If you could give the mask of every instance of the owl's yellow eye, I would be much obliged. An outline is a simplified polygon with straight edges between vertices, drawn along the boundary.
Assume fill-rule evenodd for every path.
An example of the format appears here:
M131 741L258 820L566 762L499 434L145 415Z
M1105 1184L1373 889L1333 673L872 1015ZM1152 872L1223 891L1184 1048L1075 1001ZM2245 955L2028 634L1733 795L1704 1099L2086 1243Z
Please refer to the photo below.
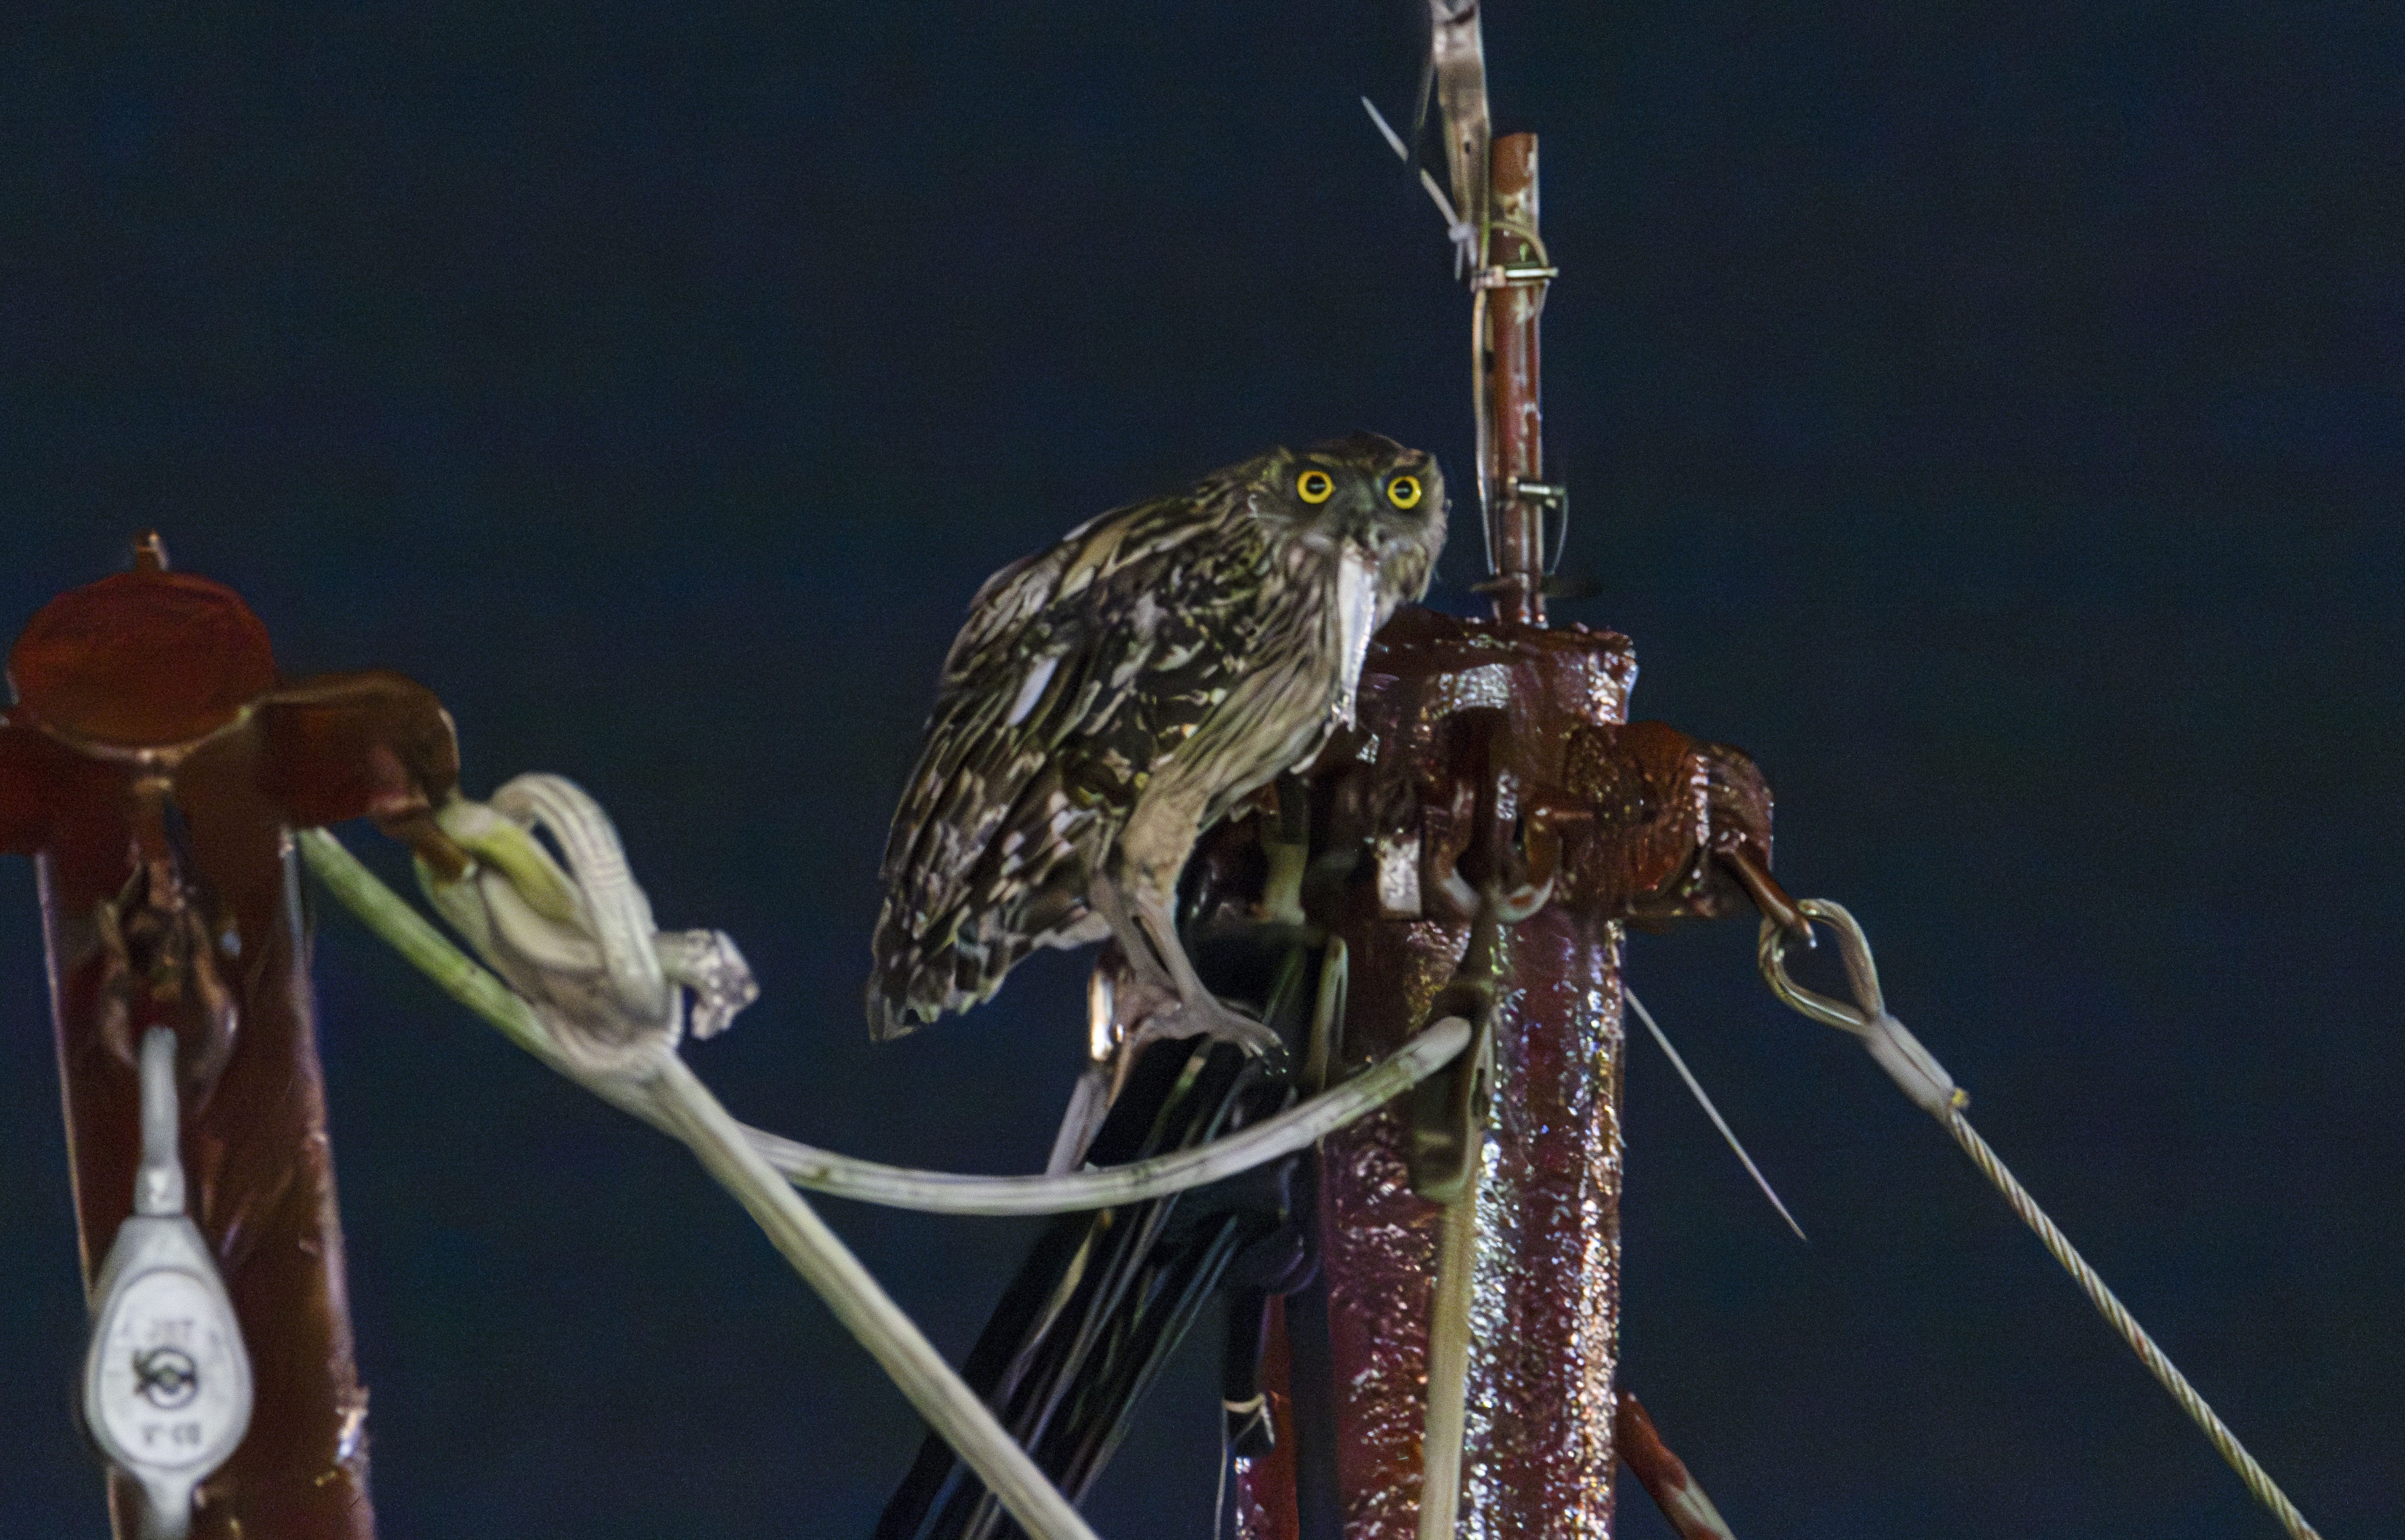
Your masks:
M1423 498L1423 486L1417 478L1410 475L1399 475L1388 483L1387 496L1391 503L1399 509L1413 508Z
M1297 493L1304 502L1316 505L1327 502L1333 493L1333 480L1326 472L1316 469L1309 469L1301 473L1296 485Z

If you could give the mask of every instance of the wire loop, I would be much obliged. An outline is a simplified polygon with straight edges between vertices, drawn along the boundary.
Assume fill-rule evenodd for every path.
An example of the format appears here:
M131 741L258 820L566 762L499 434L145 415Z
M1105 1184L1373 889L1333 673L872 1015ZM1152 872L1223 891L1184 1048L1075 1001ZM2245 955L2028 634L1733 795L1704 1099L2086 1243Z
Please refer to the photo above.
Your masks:
M1758 957L1765 981L1781 1001L1810 1018L1861 1038L1869 1032L1874 1020L1886 1012L1873 956L1860 924L1841 906L1831 900L1802 899L1794 906L1806 918L1828 925L1838 936L1841 957L1861 1007L1850 1006L1797 984L1785 968L1784 956L1789 932L1765 919L1758 941Z

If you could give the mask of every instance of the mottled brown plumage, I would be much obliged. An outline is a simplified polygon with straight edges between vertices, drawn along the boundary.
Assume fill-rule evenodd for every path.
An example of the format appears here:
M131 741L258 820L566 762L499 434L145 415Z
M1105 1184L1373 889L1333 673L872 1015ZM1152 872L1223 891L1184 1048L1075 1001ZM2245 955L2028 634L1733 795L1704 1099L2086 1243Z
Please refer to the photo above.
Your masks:
M987 999L1028 951L1118 937L1133 967L1182 1001L1178 1028L1247 1037L1246 1027L1202 992L1174 934L1170 909L1178 874L1199 834L1277 773L1306 762L1351 708L1367 641L1399 603L1425 593L1444 532L1444 487L1432 457L1372 434L1359 433L1298 452L1281 448L1212 474L1187 492L1108 512L987 581L947 659L922 752L889 836L867 1005L873 1033L887 1038Z

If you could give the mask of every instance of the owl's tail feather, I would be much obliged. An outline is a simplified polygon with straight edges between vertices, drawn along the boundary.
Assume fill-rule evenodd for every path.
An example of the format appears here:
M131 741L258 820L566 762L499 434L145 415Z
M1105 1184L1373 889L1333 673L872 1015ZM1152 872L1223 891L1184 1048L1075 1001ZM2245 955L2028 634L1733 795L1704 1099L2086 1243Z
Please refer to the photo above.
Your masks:
M890 902L880 915L871 948L875 961L865 990L866 1017L872 1039L889 1040L984 1002L999 990L1007 973L1031 952L1045 947L1070 949L1104 940L1110 934L1107 923L1072 897L1039 889L1014 904L973 917L955 914L927 928L926 938L910 935Z

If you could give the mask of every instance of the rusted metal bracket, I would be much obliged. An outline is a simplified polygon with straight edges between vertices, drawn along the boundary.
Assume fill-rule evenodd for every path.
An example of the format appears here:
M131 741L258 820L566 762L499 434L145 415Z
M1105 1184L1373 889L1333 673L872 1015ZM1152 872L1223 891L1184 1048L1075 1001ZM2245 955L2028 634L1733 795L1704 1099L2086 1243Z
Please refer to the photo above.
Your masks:
M429 691L394 673L352 673L282 683L263 627L229 588L169 569L163 544L148 533L136 543L134 569L61 596L32 618L7 657L15 700L0 722L0 850L34 856L39 876L79 1234L87 1285L130 1205L141 1147L135 1046L152 1026L174 1032L191 1210L256 1353L256 1410L241 1447L200 1490L191 1533L205 1540L366 1540L374 1531L367 1487L366 1396L357 1378L291 830L369 815L437 865L460 859L429 815L455 790L457 764L449 721ZM120 1536L133 1535L136 1499L121 1476L110 1491Z

